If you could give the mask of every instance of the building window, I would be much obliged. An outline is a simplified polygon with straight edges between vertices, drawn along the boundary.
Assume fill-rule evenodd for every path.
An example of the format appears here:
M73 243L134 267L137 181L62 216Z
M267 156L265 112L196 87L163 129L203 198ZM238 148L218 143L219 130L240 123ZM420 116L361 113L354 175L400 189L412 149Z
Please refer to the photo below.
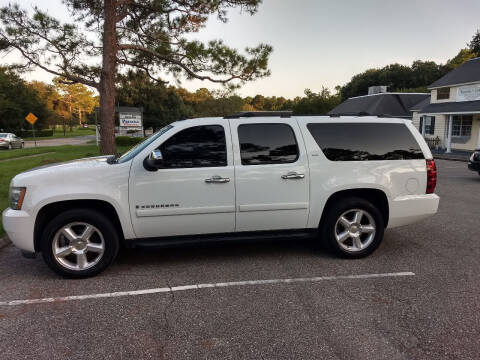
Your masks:
M460 116L453 116L452 136L457 137L471 137L473 115L462 115Z
M450 98L450 89L449 87L446 87L442 88L438 88L437 91L437 100L445 100Z
M435 131L435 116L421 116L420 119L420 125L419 129L422 133L423 123L425 120L425 133L422 135L434 135Z

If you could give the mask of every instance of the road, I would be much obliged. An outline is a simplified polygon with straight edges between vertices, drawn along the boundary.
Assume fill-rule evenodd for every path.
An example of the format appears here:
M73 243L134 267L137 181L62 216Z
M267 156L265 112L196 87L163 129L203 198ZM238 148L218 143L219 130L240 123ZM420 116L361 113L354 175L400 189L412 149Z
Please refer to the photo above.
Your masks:
M89 135L85 136L72 137L62 138L58 138L46 140L37 140L37 147L53 146L66 145L83 145L87 144L90 140L95 140L95 135ZM25 141L25 148L35 147L35 141Z
M438 160L439 180L437 192L441 197L440 210L435 217L411 226L388 230L384 242L374 254L362 260L340 260L322 251L315 251L309 242L291 242L252 244L230 244L149 251L125 250L110 269L95 278L75 281L58 278L39 259L26 260L11 246L0 251L0 301L50 298L54 302L23 305L0 305L0 354L2 359L293 359L476 359L480 351L480 242L478 236L480 213L480 175L466 170L466 163ZM59 301L58 297L85 294L98 297ZM281 281L262 283L257 280L310 278L299 282ZM177 286L222 283L215 287ZM234 282L254 280L248 284ZM135 290L139 293L117 293Z

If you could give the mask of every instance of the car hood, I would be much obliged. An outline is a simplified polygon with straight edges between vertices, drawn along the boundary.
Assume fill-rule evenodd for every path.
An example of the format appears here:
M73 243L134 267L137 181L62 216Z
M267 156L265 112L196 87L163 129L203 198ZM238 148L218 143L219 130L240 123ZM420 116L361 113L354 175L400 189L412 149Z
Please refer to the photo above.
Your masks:
M110 156L100 156L96 157L85 158L59 163L49 164L30 169L15 176L12 181L12 185L17 186L24 186L37 181L43 181L47 178L52 178L58 181L63 176L67 174L69 175L88 176L88 173L102 171L102 168L106 169L111 166L116 166L107 163L107 161Z

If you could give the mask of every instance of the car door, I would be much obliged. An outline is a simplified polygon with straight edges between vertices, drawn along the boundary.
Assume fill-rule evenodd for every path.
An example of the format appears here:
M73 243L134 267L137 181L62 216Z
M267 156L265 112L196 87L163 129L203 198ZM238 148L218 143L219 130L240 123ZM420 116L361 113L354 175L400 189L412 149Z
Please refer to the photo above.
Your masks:
M12 136L13 145L11 146L18 148L22 147L21 146L21 139L16 136L17 135L12 134L11 136Z
M307 225L309 206L309 175L306 152L301 133L295 118L255 118L253 119L230 119L234 148L236 199L236 231L249 231L295 229L305 229Z
M131 217L136 236L142 238L197 234L234 232L235 219L235 202L234 171L230 131L228 121L223 121L185 127L178 125L169 131L178 130L158 146L163 156L164 167L156 171L147 171L143 165L143 158L136 157L132 165L129 183L129 193Z

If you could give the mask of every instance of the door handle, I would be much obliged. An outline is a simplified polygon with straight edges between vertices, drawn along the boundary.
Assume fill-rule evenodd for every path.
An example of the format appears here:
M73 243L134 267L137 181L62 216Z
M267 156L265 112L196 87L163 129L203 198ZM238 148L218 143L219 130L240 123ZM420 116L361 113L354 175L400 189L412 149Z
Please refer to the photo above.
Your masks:
M282 179L301 179L305 178L305 175L300 173L294 172L289 172L286 174L281 176Z
M205 179L205 182L208 183L228 183L230 180L230 178L224 178L220 176L212 176L211 178Z

